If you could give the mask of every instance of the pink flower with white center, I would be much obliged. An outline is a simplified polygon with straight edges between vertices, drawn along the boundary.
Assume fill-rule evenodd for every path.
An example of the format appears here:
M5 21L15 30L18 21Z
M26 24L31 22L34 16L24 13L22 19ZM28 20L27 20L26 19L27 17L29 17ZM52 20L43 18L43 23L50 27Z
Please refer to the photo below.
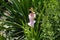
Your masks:
M28 25L32 27L34 27L34 23L37 22L33 19L37 16L36 15L34 11L33 13L31 13L27 16L29 16L29 21Z

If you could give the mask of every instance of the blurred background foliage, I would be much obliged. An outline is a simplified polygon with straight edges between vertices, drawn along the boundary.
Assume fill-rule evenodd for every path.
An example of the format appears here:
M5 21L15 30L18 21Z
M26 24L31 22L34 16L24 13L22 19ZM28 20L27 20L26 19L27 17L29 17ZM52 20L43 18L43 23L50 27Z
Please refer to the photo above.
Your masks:
M60 40L60 7L59 3L60 5L60 0L0 0L0 33L1 37L0 35L0 40ZM36 20L35 18L36 22L34 28L29 27L28 25L29 19L28 18L29 12L29 8L32 7L33 7L36 14Z

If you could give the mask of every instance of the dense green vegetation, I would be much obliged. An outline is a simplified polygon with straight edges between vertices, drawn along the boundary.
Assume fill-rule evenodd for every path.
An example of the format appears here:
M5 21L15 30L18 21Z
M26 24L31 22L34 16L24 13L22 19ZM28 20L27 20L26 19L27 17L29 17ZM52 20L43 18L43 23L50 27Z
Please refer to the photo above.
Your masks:
M19 37L18 38L17 40L60 40L60 7L59 3L60 5L60 0L12 0L8 1L0 0L0 16L3 16L7 18L0 20L0 24L1 22L0 26L0 30L6 30L5 34L6 32L6 37L4 38L7 38L11 40L11 38L15 37ZM36 20L35 18L36 22L34 26L34 28L33 28L28 25L29 19L28 18L29 12L29 8L32 7L33 7L36 14ZM8 15L5 15L4 12L7 11L9 12ZM8 28L4 27L4 25L10 26ZM4 40L3 38L2 40Z

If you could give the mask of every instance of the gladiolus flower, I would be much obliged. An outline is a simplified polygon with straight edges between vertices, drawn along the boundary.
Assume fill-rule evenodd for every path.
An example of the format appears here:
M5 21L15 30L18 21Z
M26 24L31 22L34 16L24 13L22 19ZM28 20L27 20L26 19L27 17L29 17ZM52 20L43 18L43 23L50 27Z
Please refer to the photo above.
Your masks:
M32 27L34 27L34 23L37 22L33 19L36 17L35 11L34 13L31 13L27 16L29 16L29 21L28 25Z

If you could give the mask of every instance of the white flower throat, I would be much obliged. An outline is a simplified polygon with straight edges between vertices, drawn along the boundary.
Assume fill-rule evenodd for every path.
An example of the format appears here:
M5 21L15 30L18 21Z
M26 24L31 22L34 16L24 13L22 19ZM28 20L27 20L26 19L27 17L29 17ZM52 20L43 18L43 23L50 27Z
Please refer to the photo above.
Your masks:
M29 17L29 21L28 25L32 27L34 27L34 23L37 22L33 19L37 16L36 15L35 13L31 13L27 16Z

